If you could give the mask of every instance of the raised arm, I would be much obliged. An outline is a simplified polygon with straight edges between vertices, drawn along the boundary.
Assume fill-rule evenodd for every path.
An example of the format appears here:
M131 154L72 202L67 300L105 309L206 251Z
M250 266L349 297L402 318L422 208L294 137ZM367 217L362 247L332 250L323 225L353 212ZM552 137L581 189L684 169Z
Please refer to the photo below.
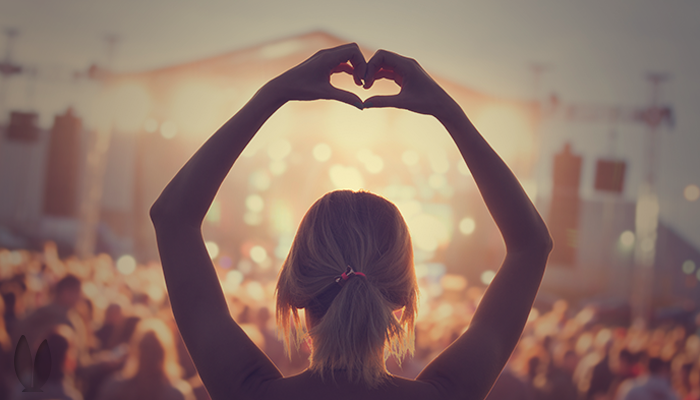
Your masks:
M253 343L231 317L215 270L206 250L201 232L201 224L221 184L241 152L268 118L287 101L298 100L335 99L361 108L361 100L353 94L333 87L330 83L330 74L337 72L352 73L358 85L365 72L365 61L356 44L350 44L331 49L320 51L303 63L272 80L259 90L248 103L215 133L188 161L166 187L151 209L151 217L155 227L160 255L172 308L178 327L203 381L213 399L234 398L253 398L263 382L281 377L280 373L272 363Z
M365 87L370 87L376 78L394 79L402 88L399 94L392 96L376 96L365 101L365 107L395 107L435 116L447 129L467 164L485 202L505 241L507 252L504 262L486 291L467 331L429 364L416 379L432 382L442 390L446 398L484 399L518 342L540 283L552 242L545 224L511 171L475 128L460 107L414 60L381 50L368 62Z

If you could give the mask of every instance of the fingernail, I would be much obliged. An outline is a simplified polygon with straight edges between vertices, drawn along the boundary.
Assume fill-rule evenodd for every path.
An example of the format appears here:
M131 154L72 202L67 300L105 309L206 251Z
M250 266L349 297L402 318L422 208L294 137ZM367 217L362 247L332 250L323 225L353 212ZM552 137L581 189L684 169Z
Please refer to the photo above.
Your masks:
M364 108L370 108L374 106L372 102L368 102L364 103Z
M354 106L361 110L365 107L364 106L363 104L359 102L357 102L353 103Z

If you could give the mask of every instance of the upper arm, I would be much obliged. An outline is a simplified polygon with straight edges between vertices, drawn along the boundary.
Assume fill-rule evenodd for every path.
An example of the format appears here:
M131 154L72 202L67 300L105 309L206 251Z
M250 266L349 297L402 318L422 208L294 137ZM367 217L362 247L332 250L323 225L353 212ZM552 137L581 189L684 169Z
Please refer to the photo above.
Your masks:
M420 373L416 379L428 381L440 388L447 397L475 399L484 399L503 368L519 339L528 316L540 283L549 250L540 249L520 252L509 252L500 270L487 289L473 317L469 327L461 336L439 355Z
M281 374L270 360L248 337L231 316L219 281L203 240L200 228L165 222L155 222L160 255L174 316L183 339L200 375L212 398L228 398L235 394L251 393L259 388L260 384L267 380L281 378Z

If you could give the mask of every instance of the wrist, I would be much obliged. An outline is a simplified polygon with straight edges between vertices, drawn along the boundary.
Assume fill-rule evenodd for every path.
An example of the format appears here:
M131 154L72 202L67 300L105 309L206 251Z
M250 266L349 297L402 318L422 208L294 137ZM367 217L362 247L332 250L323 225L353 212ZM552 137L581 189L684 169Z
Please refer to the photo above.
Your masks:
M437 106L435 111L433 115L440 123L447 127L457 125L461 123L466 119L467 119L466 115L458 103L451 98L448 99L450 100L442 102Z
M277 109L292 99L284 94L287 92L281 86L276 78L263 85L252 98Z

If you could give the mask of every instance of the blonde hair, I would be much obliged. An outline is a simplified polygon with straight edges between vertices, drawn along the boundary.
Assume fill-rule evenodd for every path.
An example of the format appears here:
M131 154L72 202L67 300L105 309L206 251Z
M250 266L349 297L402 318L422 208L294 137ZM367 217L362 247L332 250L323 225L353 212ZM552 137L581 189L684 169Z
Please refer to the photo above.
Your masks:
M392 354L400 362L407 352L412 355L414 350L414 328L418 293L411 241L407 226L396 206L388 200L368 192L343 190L328 193L314 203L302 220L288 256L281 269L277 289L277 321L288 353L292 342L297 348L307 336L300 320L298 310L303 308L315 323L307 332L311 343L310 370L323 377L324 372L344 370L351 381L363 382L370 387L377 387L389 377L384 361ZM352 277L341 287L334 280L349 267L366 275ZM394 312L401 309L402 313L399 320Z

